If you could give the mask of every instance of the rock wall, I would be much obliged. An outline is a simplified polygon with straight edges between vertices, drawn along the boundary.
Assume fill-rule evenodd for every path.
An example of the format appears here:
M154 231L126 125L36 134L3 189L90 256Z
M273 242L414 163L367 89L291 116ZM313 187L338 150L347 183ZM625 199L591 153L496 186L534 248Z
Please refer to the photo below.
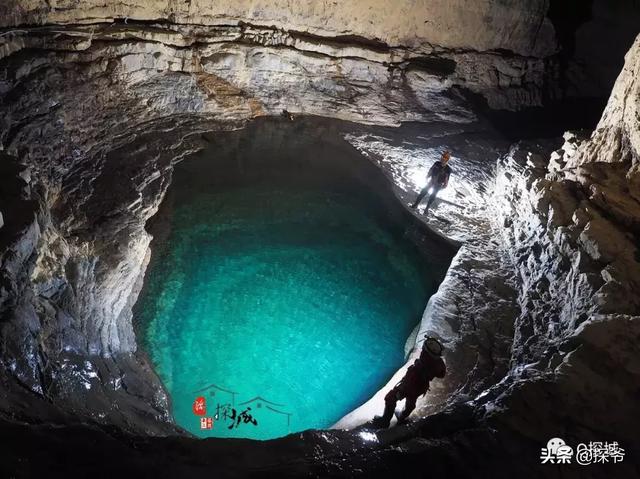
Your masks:
M639 378L637 342L640 338L640 301L636 293L640 287L640 241L637 220L640 204L637 197L638 139L637 105L640 100L638 81L640 37L626 57L626 65L619 77L602 120L590 138L567 132L563 147L549 156L548 145L519 144L498 165L496 195L497 222L521 283L519 298L521 313L515 324L511 371L501 383L492 388L497 393L489 406L491 420L498 420L501 427L512 428L542 440L543 432L562 424L562 431L582 440L599 436L615 437L626 443L630 454L638 454L637 431L638 404L636 398ZM536 397L545 400L531 407Z
M49 154L53 161L65 162L67 169L48 176L34 165L26 169L12 156L2 155L2 163L15 166L28 181L18 177L18 188L10 188L5 180L0 188L1 196L13 198L7 207L0 260L2 279L0 294L0 329L5 399L10 412L17 406L10 401L30 391L20 402L25 409L42 399L74 415L116 425L126 430L155 434L177 431L170 423L167 396L144 356L138 354L130 310L137 296L147 261L150 237L144 230L145 221L155 212L169 183L171 162L195 150L183 133L174 130L181 122L173 118L170 125L153 122L131 131L125 143L126 154L109 144L109 152L102 151L99 144L91 143L96 156L66 156L68 149L50 147ZM197 135L198 126L193 124L188 133ZM117 124L111 122L112 132L117 134ZM91 128L86 122L76 127ZM102 116L103 126L109 124Z
M620 172L628 182L628 195L630 200L638 202L640 199L638 187L640 179L640 124L638 120L640 113L640 53L640 36L625 57L626 61L613 89L610 100L596 129L589 142L581 145L576 153L568 158L564 168L573 171L578 180L590 187L598 178L588 178L588 166L598 163L609 163L601 166L620 167ZM600 203L600 206L613 208L615 216L622 220L622 211L613 204Z
M626 56L626 64L617 81L602 119L590 139L567 133L563 147L549 158L521 148L515 148L500 166L498 185L501 216L506 239L525 286L520 304L530 317L519 324L526 330L521 332L531 346L545 347L545 341L572 334L578 325L596 314L622 314L637 316L640 311L640 302L634 293L640 285L640 266L638 217L640 213L639 183L640 133L638 122L640 55L640 38Z
M383 0L360 0L349 2L302 0L293 3L285 0L240 0L236 1L202 0L177 1L173 0L155 0L142 2L58 0L54 2L39 0L9 0L0 7L0 27L42 24L96 23L124 19L148 21L167 20L175 24L236 25L242 22L285 31L302 32L327 37L359 37L363 43L384 44L389 46L413 48L428 52L435 47L478 51L507 50L519 55L541 57L553 53L555 46L551 24L545 16L548 6L548 0L533 0L524 5L520 0L480 0L472 3L461 0L401 0L390 2Z
M597 439L597 435L619 437L633 452L637 450L635 434L639 412L636 399L638 342L640 331L640 300L635 292L640 286L640 258L638 230L638 122L640 37L627 57L600 124L591 137L567 132L561 150L557 141L520 142L501 158L494 174L470 163L474 155L450 140L446 142L465 158L453 160L456 206L445 214L451 225L429 218L430 226L465 240L437 294L432 297L424 315L421 332L435 333L445 341L449 373L445 381L435 381L427 399L419 402L418 409L428 413L458 409L468 399L485 424L492 424L498 431L514 431L536 444L544 444L550 432L575 442ZM378 394L360 408L343 418L336 427L357 427L383 408L382 396L403 376L400 370ZM359 148L370 155L372 148L401 180L406 178L407 150L394 159L393 146L367 138ZM465 192L464 180L470 175L476 195ZM424 153L413 147L410 154L418 158ZM502 262L502 251L508 256L507 265ZM412 143L406 142L396 149L405 149ZM473 149L481 150L481 143L476 141ZM509 296L515 285L516 298ZM621 405L613 412L610 404ZM502 246L493 244L498 237Z
M46 51L57 54L45 56L58 68L78 62L86 65L92 62L119 83L133 90L153 90L145 94L152 99L159 95L164 105L177 102L181 95L163 98L168 86L175 84L189 95L175 109L214 113L222 117L250 117L267 114L279 114L283 108L299 114L323 114L366 123L393 124L404 121L448 120L462 122L473 121L474 115L465 104L464 93L471 92L481 96L491 107L513 109L542 104L546 68L543 58L484 51L447 49L435 46L425 50L373 45L350 38L325 38L269 27L241 26L209 26L129 21L125 24L78 25L11 30L1 37L0 57L23 57L29 51ZM149 107L160 106L157 100L150 103ZM27 74L29 67L25 64L23 75ZM0 91L10 88L6 84Z
M441 192L429 214L422 212L420 218L442 237L457 243L458 249L438 290L430 299L421 321L405 344L405 363L373 397L338 421L332 428L353 429L367 423L384 409L384 397L400 380L419 355L425 335L437 336L444 346L447 376L431 382L429 393L419 398L411 420L443 411L453 404L466 402L501 380L509 371L515 317L519 314L516 289L516 275L491 220L494 211L486 206L492 201L495 161L509 151L510 144L497 132L486 126L476 125L473 131L450 124L434 126L417 125L412 128L407 124L392 132L380 133L368 132L361 135L349 134L346 139L387 174L393 180L395 192L405 205L412 204L420 190L416 183L421 181L432 163L438 159L444 148L453 152L451 163L453 173L449 186ZM399 135L404 139L399 142L395 135Z
M447 1L399 2L368 1L355 6L349 3L299 2L291 15L289 2L151 2L147 3L9 0L0 5L0 96L0 148L10 171L2 177L2 194L18 202L3 202L0 302L4 398L7 411L19 401L42 399L75 415L145 433L169 433L168 402L160 384L137 349L130 314L147 261L149 238L143 224L155 211L169 183L172 164L199 148L200 133L240 126L241 120L288 111L387 125L413 120L447 120L462 123L475 119L462 94L469 91L483 96L491 107L515 109L542 103L547 59L556 49L545 15L547 2L486 1L478 2ZM467 425L497 425L511 431L526 431L535 446L564 414L585 430L617 430L629 441L634 428L623 419L637 414L632 397L638 369L633 361L638 321L638 213L638 47L636 43L595 136L580 147L572 136L548 166L544 148L537 155L517 148L500 164L493 207L501 213L497 224L521 282L510 372L506 378L468 406L457 405L453 418L464 417ZM498 268L462 285L496 290L498 299L511 297L510 285L500 289ZM466 335L470 325L460 323L441 296L439 311ZM596 422L616 400L628 405L608 417L606 427ZM478 340L476 346L483 361L491 357L491 341ZM554 398L550 405L530 412L530 398ZM407 446L430 451L439 446L415 441ZM501 373L506 367L503 360L484 369ZM474 268L474 256L460 257L465 268ZM480 441L471 431L458 446ZM480 258L483 268L493 268L495 258ZM461 392L474 396L478 391L464 384ZM430 420L452 419L447 413ZM455 435L448 426L436 430Z
M394 124L401 121L443 119L466 123L475 119L460 93L463 88L482 94L495 106L512 107L540 103L544 57L554 50L554 40L545 17L546 1L535 2L524 9L518 2L483 2L473 5L438 1L389 3L376 1L341 4L326 2L303 2L292 9L288 2L179 2L111 3L66 1L44 2L23 0L2 3L0 21L7 30L0 35L0 93L3 97L0 146L26 168L26 197L33 198L31 228L21 230L6 257L15 262L8 277L6 298L19 296L30 317L41 319L28 334L31 358L54 350L107 355L136 352L130 309L139 286L150 241L142 226L155 210L168 183L171 163L198 147L185 139L211 127L212 120L229 122L288 111L295 113L326 115L360 122ZM42 382L33 363L29 370L31 388ZM17 227L11 214L3 211L4 222L12 229ZM14 304L6 310L26 314ZM27 244L22 255L15 252Z

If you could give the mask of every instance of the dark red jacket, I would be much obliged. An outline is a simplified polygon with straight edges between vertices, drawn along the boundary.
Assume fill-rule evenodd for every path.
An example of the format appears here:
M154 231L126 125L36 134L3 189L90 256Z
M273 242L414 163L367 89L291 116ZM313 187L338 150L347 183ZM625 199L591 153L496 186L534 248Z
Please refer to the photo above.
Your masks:
M418 396L427 392L429 388L429 382L435 378L444 378L446 374L446 367L444 361L439 357L435 357L431 355L423 348L420 357L411 365L402 381L408 392L412 395Z

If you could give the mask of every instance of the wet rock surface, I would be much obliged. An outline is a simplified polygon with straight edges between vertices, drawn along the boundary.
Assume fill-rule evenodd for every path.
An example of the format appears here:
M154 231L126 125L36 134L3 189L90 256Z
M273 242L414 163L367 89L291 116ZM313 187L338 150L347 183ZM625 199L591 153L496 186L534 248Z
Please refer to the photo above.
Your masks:
M139 130L135 136L144 146L140 151L150 155L127 175L123 163L135 158L135 149L129 150L126 156L111 153L97 161L112 165L104 170L95 163L69 166L71 171L57 180L48 177L45 184L35 167L32 186L17 177L20 194L11 190L16 214L7 218L3 231L2 274L2 361L16 388L31 391L32 395L24 410L35 407L30 402L44 399L73 414L119 425L126 429L153 433L177 431L168 421L168 400L157 378L143 357L138 354L131 319L131 307L140 287L151 237L144 230L144 224L156 209L169 180L168 168L176 156L163 156L162 152L175 143L191 151L181 136L165 135L155 142ZM5 156L5 164L17 163L15 159ZM85 185L79 184L77 175L84 177ZM5 393L10 397L14 392L9 388ZM156 150L147 146L148 141L155 145ZM14 414L9 406L6 414Z
M421 417L442 409L453 402L466 401L501 379L508 371L510 350L513 339L513 319L517 314L515 277L500 240L500 234L491 222L491 198L494 188L493 172L495 161L508 151L509 143L485 125L465 128L442 124L426 129L422 126L404 126L401 130L403 138L398 138L398 131L347 135L347 140L383 169L394 182L396 193L407 207L413 202L423 183L427 171L446 148L454 153L450 165L453 171L449 186L443 190L429 212L424 211L424 204L419 206L415 214L443 237L455 242L459 248L444 280L426 308L421 323L407 343L407 362L371 400L339 421L334 427L350 428L362 425L384 409L384 395L402 378L408 367L420 355L421 339L427 334L437 336L446 347L445 358L448 372L445 380L433 382L429 393L419 399L413 417Z

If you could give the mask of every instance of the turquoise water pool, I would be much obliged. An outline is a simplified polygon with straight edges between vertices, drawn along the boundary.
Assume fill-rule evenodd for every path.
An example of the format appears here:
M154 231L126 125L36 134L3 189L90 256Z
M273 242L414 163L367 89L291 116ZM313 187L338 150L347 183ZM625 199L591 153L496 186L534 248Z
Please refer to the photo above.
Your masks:
M163 238L154 246L143 292L136 308L142 343L172 399L173 413L177 423L199 437L240 437L267 439L310 428L326 428L371 396L404 361L404 343L419 319L436 282L421 254L403 236L403 232L385 223L378 206L365 195L303 183L294 185L268 181L241 183L228 187L201 180L207 168L192 170L200 159L185 161L185 171L176 170L170 206L166 206ZM204 398L206 410L203 415L194 414L194 401Z

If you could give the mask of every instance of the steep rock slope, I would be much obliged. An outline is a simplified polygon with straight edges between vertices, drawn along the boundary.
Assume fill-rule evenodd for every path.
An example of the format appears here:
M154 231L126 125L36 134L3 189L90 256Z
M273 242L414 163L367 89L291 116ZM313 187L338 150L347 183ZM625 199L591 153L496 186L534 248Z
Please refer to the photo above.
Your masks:
M498 221L522 285L519 298L522 313L517 320L512 355L512 375L520 383L503 396L505 410L500 414L516 428L523 431L556 430L583 442L601 436L624 441L632 455L638 455L637 429L640 413L636 399L639 369L640 305L637 294L640 283L640 260L637 221L639 212L638 183L639 136L637 110L640 99L638 84L640 41L639 37L630 51L598 128L589 139L568 132L563 148L550 155L524 144L514 147L498 166L497 189ZM544 403L536 403L534 398L544 398Z

